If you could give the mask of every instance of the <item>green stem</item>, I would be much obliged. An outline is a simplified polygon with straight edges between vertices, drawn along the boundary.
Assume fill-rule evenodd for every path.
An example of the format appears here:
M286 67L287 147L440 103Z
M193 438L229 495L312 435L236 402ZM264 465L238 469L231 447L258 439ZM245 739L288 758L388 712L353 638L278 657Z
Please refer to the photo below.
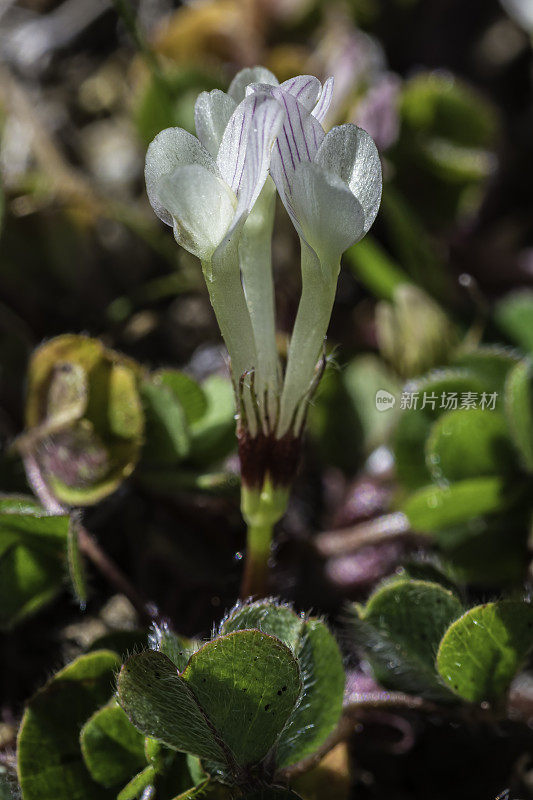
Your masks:
M243 484L241 495L241 507L244 518L247 524L247 539L245 567L242 579L240 597L245 599L251 596L264 597L267 593L269 562L275 525L284 514L288 503L289 489L282 487L274 487L267 477L261 489L247 487Z
M252 596L261 597L267 595L268 565L272 543L274 526L267 524L261 525L248 525L247 532L247 545L245 567L243 575L240 594L242 599Z
M201 262L211 302L219 327L230 357L234 386L239 401L239 384L243 375L251 373L255 367L257 359L254 336L249 312L244 293L236 247L229 247L216 262ZM246 391L246 409L248 420L248 425L253 435L255 431L255 419L250 398ZM244 384L249 387L249 378Z
M256 389L260 408L266 401L266 410L270 419L274 418L277 397L279 392L280 370L275 331L275 306L271 246L275 207L275 186L269 177L245 225L239 248L239 255L245 294L253 328L257 354L256 375ZM266 424L263 432L268 433Z
M337 281L340 265L340 259L332 259L330 264L321 263L314 251L301 239L302 293L290 343L284 383L281 400L280 416L276 436L281 437L289 430L312 383L317 363L324 341L331 316L336 290Z

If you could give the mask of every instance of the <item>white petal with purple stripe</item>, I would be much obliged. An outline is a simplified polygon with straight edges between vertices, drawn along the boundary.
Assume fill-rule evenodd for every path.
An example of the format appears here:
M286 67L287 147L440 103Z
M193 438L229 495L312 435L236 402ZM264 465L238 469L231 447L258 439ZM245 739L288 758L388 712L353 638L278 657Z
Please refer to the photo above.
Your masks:
M270 170L281 198L298 230L300 227L298 217L294 214L293 201L293 177L296 167L302 162L312 162L325 135L321 125L295 97L282 91L280 87L272 90L274 97L279 100L286 114L282 129L279 134L272 155Z
M223 178L236 195L238 206L228 235L251 210L265 182L268 172L272 147L281 128L285 115L281 105L268 94L255 94L247 97L239 105L232 116L224 133L217 158L217 164Z
M300 75L283 82L280 86L281 90L291 95L301 103L308 111L312 111L316 104L322 89L320 81L316 77L308 75Z
M330 77L325 82L316 104L312 111L313 116L321 123L323 122L329 108L333 96L334 78Z

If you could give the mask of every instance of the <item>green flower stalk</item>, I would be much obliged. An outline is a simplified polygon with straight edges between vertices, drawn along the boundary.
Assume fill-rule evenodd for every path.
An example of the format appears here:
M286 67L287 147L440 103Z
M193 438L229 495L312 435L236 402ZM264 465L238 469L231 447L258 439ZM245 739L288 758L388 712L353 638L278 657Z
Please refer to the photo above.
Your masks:
M333 306L342 253L366 234L376 217L381 197L381 168L378 152L369 134L354 125L342 125L326 134L321 124L331 101L333 78L322 84L313 76L298 76L281 84L269 70L258 67L239 72L226 94L217 90L199 95L195 110L198 140L178 127L161 132L149 147L146 165L147 190L153 207L162 220L173 227L177 242L200 258L211 300L230 357L238 411L237 431L242 479L242 510L249 532L243 595L263 593L274 524L283 516L297 466L308 404L321 376L321 354ZM277 352L275 334L275 310L271 258L271 242L276 188L301 239L302 292L284 371Z

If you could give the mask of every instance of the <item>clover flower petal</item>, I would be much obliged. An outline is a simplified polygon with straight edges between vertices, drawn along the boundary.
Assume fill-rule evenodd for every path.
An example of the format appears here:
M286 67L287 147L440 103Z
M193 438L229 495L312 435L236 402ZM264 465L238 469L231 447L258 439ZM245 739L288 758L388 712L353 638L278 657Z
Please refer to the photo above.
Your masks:
M225 236L235 215L237 200L234 194L221 177L199 164L192 164L178 167L171 173L162 176L157 185L157 194L160 201L172 216L175 239L190 252L195 254L202 260L208 259Z
M282 123L284 112L274 98L266 94L258 94L244 98L238 105L229 95L216 91L200 95L195 110L198 138L179 128L165 129L155 138L147 152L145 173L148 197L157 215L167 224L173 226L177 241L194 254L204 260L211 258L218 247L229 239L238 227L243 224L262 188L267 177L271 148ZM197 187L190 181L193 175L198 181ZM205 202L205 212L201 210L202 198ZM185 191L189 197L180 197ZM194 208L198 212L194 220Z
M216 159L225 130L237 105L234 99L220 90L216 89L210 92L202 92L198 97L195 104L195 124L197 137L208 152Z
M281 105L268 95L255 94L245 98L236 108L224 132L217 158L217 164L221 174L228 185L234 192L237 198L237 209L229 232L231 233L250 212L258 197L268 175L272 147L284 119L284 113ZM243 147L243 141L248 143Z
M324 83L316 104L311 113L321 124L324 121L332 100L334 84L334 78L330 77Z
M334 128L326 135L315 158L315 164L339 177L349 188L352 194L359 201L364 213L364 222L361 230L354 226L354 237L351 243L358 241L367 233L374 221L380 206L382 186L381 164L376 145L367 132L353 124L349 123Z
M145 176L148 198L156 214L166 225L173 226L172 215L161 200L158 193L158 185L161 178L174 172L177 167L193 164L197 164L217 175L216 166L212 158L195 136L180 128L169 128L160 132L151 143L147 151L145 167Z
M269 93L283 106L286 116L273 152L270 170L281 198L298 232L322 259L334 253L339 255L352 244L360 240L368 231L376 216L381 196L381 167L378 152L372 139L366 132L352 124L335 127L326 135L320 123L327 111L332 94L333 82L330 78L321 89L319 81L311 76L299 76L278 86L256 85L248 88L253 92ZM311 163L318 169L309 169Z
M260 84L276 86L280 84L275 76L267 68L260 66L242 69L235 77L231 83L227 93L237 104L245 98L249 85Z
M333 172L324 171L316 162L300 162L295 169L292 179L291 207L304 239L316 253L341 253L353 243L355 231L359 232L364 229L365 221L364 209L359 201L348 188L343 180Z

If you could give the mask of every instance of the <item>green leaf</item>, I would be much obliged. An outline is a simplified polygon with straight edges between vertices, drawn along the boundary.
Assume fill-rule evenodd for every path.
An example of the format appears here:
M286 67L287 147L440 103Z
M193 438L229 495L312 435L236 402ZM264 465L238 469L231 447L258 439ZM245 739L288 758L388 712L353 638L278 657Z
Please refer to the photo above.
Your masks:
M513 586L522 581L527 569L528 558L527 545L528 522L524 515L507 512L505 514L471 520L456 528L448 529L436 532L435 538L448 563L454 577L459 582L485 588L489 586Z
M342 374L342 379L355 411L359 420L359 425L362 429L363 443L364 450L368 453L389 439L390 433L398 419L399 407L397 402L394 408L388 408L384 411L376 407L376 393L383 389L398 398L400 394L400 386L397 380L379 357L371 354L366 354L357 357L350 362Z
M109 374L108 416L110 429L113 435L125 439L134 439L139 438L143 435L144 420L142 407L137 389L136 375L130 367L122 364L114 363Z
M364 437L360 419L352 396L345 384L345 371L341 371L337 365L329 363L326 368L308 411L307 427L313 442L313 448L321 462L335 467L347 474L354 474L359 467L363 456ZM371 399L375 409L375 398Z
M287 605L278 604L268 600L253 602L239 605L229 613L222 623L220 629L220 635L231 633L241 630L256 629L277 638L294 652L297 650L305 624L305 620L299 616Z
M48 405L50 401L55 415L58 413L60 399L64 399L69 408L72 404L73 398L81 393L72 386L72 376L76 377L73 384L79 383L81 375L76 368L81 368L85 374L89 374L103 357L104 347L100 341L88 337L71 334L66 334L46 342L34 351L29 367L26 412L26 421L28 428L38 427L43 421L43 406L48 412ZM51 398L48 393L58 375L61 383L53 390Z
M520 347L528 352L533 354L533 290L523 290L506 295L497 305L495 312L496 321L502 330Z
M454 360L454 365L459 368L469 370L482 384L482 389L489 393L497 392L497 399L496 408L500 408L503 403L503 394L505 382L509 371L519 362L521 357L519 353L511 348L495 345L485 345L471 351L459 354ZM473 391L478 391L474 386Z
M400 138L391 153L395 169L395 183L405 191L429 227L446 230L462 215L472 216L483 198L483 185L496 166L494 151L498 126L498 118L495 110L484 97L456 78L435 72L423 72L404 83L400 105L401 125Z
M86 766L95 781L107 788L121 784L130 779L131 775L145 767L146 763L144 748L144 738L130 722L125 713L114 699L109 704L95 712L83 726L80 736L81 749Z
M24 495L0 495L0 514L26 514L36 516L48 516L46 510L32 497L28 497Z
M512 601L499 601L478 606L468 611L449 628L441 642L437 657L438 671L451 690L464 699L475 703L486 702L497 704L502 701L515 674L520 669L533 645L533 606L527 603Z
M100 651L81 656L54 676L30 701L23 717L18 737L18 771L24 800L112 800L114 793L109 793L94 783L84 763L79 745L79 733L82 726L94 711L108 701L113 690L113 676L120 664L117 654L107 651Z
M200 420L208 410L208 400L204 391L200 385L192 378L186 374L177 370L164 369L166 370L160 370L154 374L154 378L170 389L179 401L183 409L187 422L189 425Z
M355 631L358 644L363 647L378 679L385 687L418 694L441 701L450 700L450 695L436 672L435 656L442 637L448 627L463 611L461 604L455 594L438 584L425 581L399 579L379 588L370 598L364 608L356 604L353 605Z
M190 776L191 776L193 784L196 785L200 783L205 780L208 776L206 772L203 767L201 760L194 756L187 754L185 757Z
M226 754L218 739L210 726L195 696L182 676L178 675L176 668L172 661L162 653L147 651L129 658L121 669L118 681L118 691L119 701L133 724L146 735L157 739L172 748L191 753L218 763L226 763Z
M510 432L515 445L521 456L524 465L529 472L533 472L533 368L530 360L524 359L511 369L508 374L505 386L505 409Z
M146 788L154 784L156 776L156 771L152 765L149 765L130 780L117 796L117 800L138 800Z
M175 464L183 460L189 454L190 442L188 426L184 410L179 400L171 389L162 382L153 379L145 382L141 385L141 394L143 399L146 419L146 436L143 451L143 460L148 463L165 464Z
M404 378L418 376L432 368L447 363L451 354L457 343L457 333L453 324L444 311L427 292L409 282L396 287L392 302L382 301L377 304L375 318L377 340L382 357Z
M416 398L417 408L406 408L401 414L393 440L397 471L400 481L409 488L419 488L431 480L425 457L425 443L430 433L432 425L445 410L444 404L451 394L455 393L458 399L465 392L483 392L484 384L473 374L464 369L438 371L416 381L410 382L404 389L411 397Z
M460 481L447 487L426 486L413 494L403 504L402 511L408 517L412 530L419 532L432 532L456 525L482 515L495 512L505 507L509 501L504 483L499 477L484 477Z
M445 75L434 72L425 72L413 77L405 87L402 100L402 112L405 118L416 130L434 133L460 143L466 147L489 145L494 139L497 124L494 111L484 98L468 86Z
M53 599L63 588L65 569L65 559L70 522L68 515L48 516L43 509L18 497L4 497L0 506L0 627L9 628Z
M32 452L40 469L41 477L61 503L74 506L94 504L114 491L133 470L138 460L142 439L144 419L137 386L142 370L134 361L106 348L97 340L82 336L67 334L52 339L35 350L29 364L26 412L26 431L20 439L20 447Z
M234 609L223 622L220 633L226 634L232 631L254 628L278 638L291 649L298 660L303 687L301 701L292 714L278 742L276 762L279 767L294 763L315 750L336 727L341 713L345 682L345 674L341 654L335 639L322 621L315 619L306 619L295 614L290 607L266 600L245 604ZM278 696L287 689L281 685L278 689Z
M503 415L495 411L478 408L465 408L444 413L433 425L426 443L426 463L434 481L457 481L489 475L505 475L512 471L516 464L515 452L508 435L507 425Z
M300 697L301 687L298 665L290 650L277 639L258 631L238 631L218 638L207 644L192 656L183 677L194 693L201 707L216 729L221 740L239 765L258 762L271 750Z
M123 667L119 677L118 688L120 701L133 723L144 733L160 740L169 746L227 766L231 769L261 760L273 746L297 701L301 690L298 666L289 649L278 640L257 631L239 631L216 639L205 645L192 656L185 671L180 676L171 661L161 653L147 652L131 657ZM278 695L279 686L287 686L286 691Z
M190 460L197 465L210 464L225 457L235 446L235 401L232 383L227 379L214 375L206 379L202 385L207 401L207 409L204 415L191 425L191 451Z
M150 637L150 643L151 647L167 656L174 664L180 673L186 668L190 658L202 645L201 641L189 639L174 633L169 629L167 625L155 626L153 632Z
M31 509L24 509L22 513L18 511L0 510L0 555L4 553L14 544L22 543L34 549L49 553L55 553L59 550L63 550L67 542L70 519L68 515L48 515L44 509L40 508L35 514ZM16 508L17 500L13 501L13 505L8 498L4 500L4 509Z
M181 127L194 133L194 102L200 91L221 88L219 84L208 71L187 64L186 66L173 64L170 60L163 74L152 74L143 85L142 91L135 104L134 119L140 135L147 145L162 129L173 126Z
M345 674L341 652L335 639L324 623L316 619L310 619L304 626L296 652L298 658L303 686L302 701L291 715L290 719L279 740L277 751L277 764L281 767L294 763L311 754L322 744L338 724L341 715L345 683Z
M145 630L113 630L100 636L87 648L87 652L91 652L101 649L112 650L120 656L122 662L133 652L146 649L148 645L148 637Z

